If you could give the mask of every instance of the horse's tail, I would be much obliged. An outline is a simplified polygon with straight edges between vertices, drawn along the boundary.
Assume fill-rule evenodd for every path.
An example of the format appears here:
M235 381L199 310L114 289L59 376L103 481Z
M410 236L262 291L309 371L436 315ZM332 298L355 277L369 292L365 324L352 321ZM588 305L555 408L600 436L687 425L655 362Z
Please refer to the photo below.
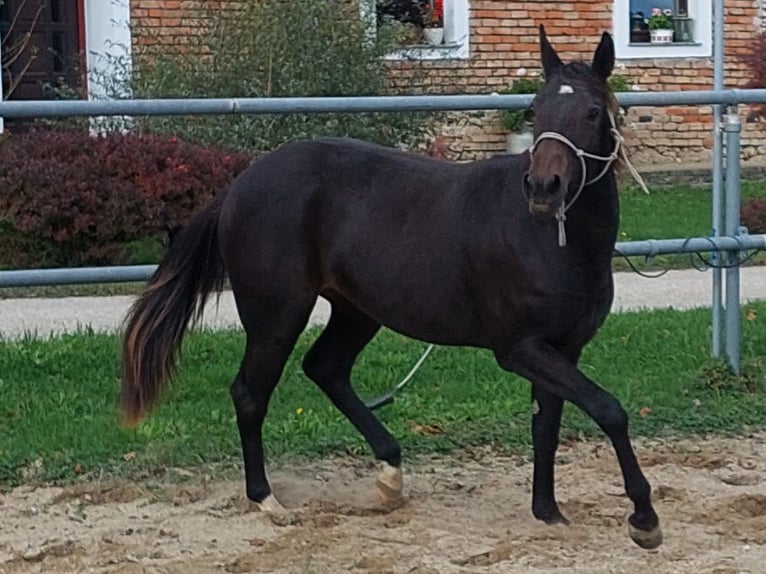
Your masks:
M127 316L122 348L122 367L120 405L122 424L134 427L156 403L170 378L174 375L181 342L189 323L200 318L206 301L211 292L221 293L225 272L218 244L218 220L225 192L222 192L180 232L173 239L166 254L148 283L144 292L134 303Z

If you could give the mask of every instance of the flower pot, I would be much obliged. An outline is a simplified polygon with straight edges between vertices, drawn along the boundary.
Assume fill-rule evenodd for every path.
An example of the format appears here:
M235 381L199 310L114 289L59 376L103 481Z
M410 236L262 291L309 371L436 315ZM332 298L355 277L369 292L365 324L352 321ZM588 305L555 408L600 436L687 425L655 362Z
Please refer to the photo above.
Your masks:
M441 45L443 41L444 37L444 28L438 27L440 28L424 28L423 31L424 36L428 44L433 45Z
M525 130L521 132L513 132L507 134L507 144L506 149L509 154L517 154L525 152L532 146L534 139L533 134L531 130Z
M694 21L692 18L685 16L673 16L674 34L674 41L679 42L693 42L694 40L693 35Z
M674 33L674 29L657 29L650 31L650 42L653 44L669 44L673 42Z

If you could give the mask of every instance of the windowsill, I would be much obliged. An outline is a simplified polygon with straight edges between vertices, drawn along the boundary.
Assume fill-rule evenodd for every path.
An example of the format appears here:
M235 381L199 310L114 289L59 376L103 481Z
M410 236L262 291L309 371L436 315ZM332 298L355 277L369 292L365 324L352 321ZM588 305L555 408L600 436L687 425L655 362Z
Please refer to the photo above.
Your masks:
M649 42L632 42L627 45L632 48L639 48L648 47L654 49L662 48L683 47L698 47L703 45L698 42L675 42L662 44L658 44Z
M693 59L702 58L709 58L712 54L712 48L711 44L695 42L678 42L666 44L654 44L647 42L627 43L620 43L618 38L616 45L616 55L619 60L640 59L680 59L689 58Z
M407 46L395 50L386 56L385 59L394 61L399 60L430 60L453 59L468 59L468 48L467 44L456 42L450 42L439 45L419 44Z

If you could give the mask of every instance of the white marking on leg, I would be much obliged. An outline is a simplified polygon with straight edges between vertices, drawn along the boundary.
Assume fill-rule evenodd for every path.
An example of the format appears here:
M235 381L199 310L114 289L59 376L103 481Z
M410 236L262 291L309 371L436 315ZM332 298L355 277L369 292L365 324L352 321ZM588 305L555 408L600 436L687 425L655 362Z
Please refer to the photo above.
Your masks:
M559 94L572 94L574 93L574 89L571 85L562 84L559 89Z
M401 468L392 466L387 463L383 463L383 468L376 480L376 488L379 495L384 502L395 502L401 499L403 488L403 477Z
M282 513L286 512L286 510L273 494L269 494L263 501L255 503L256 508L260 511L265 512L278 513Z

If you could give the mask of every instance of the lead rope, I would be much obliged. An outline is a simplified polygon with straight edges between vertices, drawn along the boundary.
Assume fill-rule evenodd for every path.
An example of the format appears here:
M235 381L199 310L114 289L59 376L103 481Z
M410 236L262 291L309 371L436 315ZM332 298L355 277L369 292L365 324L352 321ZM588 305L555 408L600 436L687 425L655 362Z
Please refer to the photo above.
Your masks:
M397 385L384 395L370 400L365 404L369 409L373 410L393 402L395 393L408 383L434 348L434 344L429 344L425 351L406 376Z
M609 112L608 116L611 124L610 132L615 141L615 146L610 156L601 156L587 152L579 148L563 135L556 132L543 132L535 140L529 150L530 156L532 156L539 142L544 139L554 139L568 146L575 154L581 163L581 180L577 191L569 202L562 202L555 215L558 225L558 245L563 248L566 244L566 232L565 227L566 213L579 197L585 187L596 182L605 176L613 162L621 158L628 168L629 172L645 193L649 193L644 181L627 156L624 145L624 138L617 128L613 113ZM598 175L590 180L586 180L587 176L586 158L605 162L604 167Z

